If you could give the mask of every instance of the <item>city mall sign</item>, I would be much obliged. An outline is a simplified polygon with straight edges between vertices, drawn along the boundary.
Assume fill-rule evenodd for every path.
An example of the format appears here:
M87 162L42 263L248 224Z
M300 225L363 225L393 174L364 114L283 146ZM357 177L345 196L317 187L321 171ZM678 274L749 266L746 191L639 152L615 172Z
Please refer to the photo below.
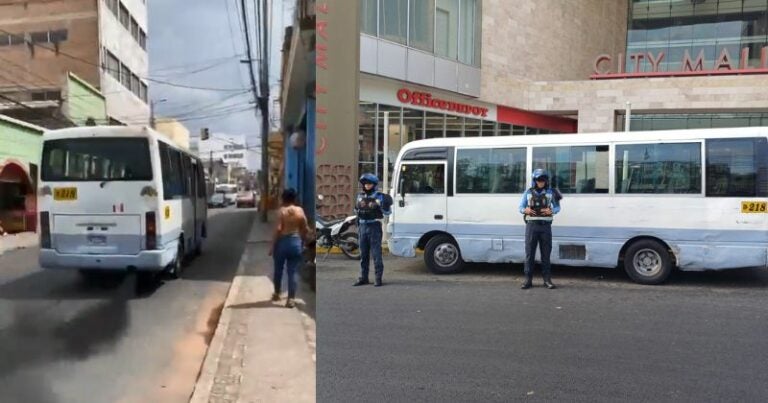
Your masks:
M739 65L735 65L726 47L721 50L718 58L713 61L705 60L703 48L694 60L686 49L681 61L680 70L676 71L659 71L660 64L665 60L665 52L651 53L633 53L629 54L630 61L624 70L624 56L620 53L615 59L607 54L598 55L594 63L594 73L590 78L597 79L656 77L711 75L768 74L768 46L761 48L760 59L760 66L751 68L747 64L750 55L749 48L742 48ZM644 61L650 64L652 71L640 71Z
M402 88L397 91L397 98L401 103L424 107L432 109L436 109L468 115L472 115L480 117L488 117L489 108L475 106L468 104L436 98L430 93L426 92L412 91L406 88Z

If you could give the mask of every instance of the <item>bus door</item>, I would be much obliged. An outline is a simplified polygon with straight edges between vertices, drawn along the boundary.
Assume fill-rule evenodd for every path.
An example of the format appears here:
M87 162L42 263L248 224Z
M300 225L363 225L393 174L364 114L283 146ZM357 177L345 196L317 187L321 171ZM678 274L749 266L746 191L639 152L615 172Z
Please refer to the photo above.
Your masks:
M393 212L394 232L399 234L410 233L419 235L435 230L446 231L447 191L448 182L446 173L448 165L446 161L403 161L400 166L398 174L398 180L395 194Z

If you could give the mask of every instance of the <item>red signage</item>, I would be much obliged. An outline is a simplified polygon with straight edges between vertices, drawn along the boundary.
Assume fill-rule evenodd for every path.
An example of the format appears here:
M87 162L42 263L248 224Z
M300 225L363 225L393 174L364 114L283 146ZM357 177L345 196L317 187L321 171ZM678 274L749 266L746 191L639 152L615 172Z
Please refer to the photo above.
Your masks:
M656 77L713 75L756 74L768 74L768 47L762 47L759 67L749 67L747 63L749 56L749 48L742 48L739 65L735 67L727 48L723 48L718 58L711 63L706 61L704 55L704 50L700 50L695 60L690 55L687 49L681 61L681 70L663 72L658 70L665 57L665 52L654 53L633 53L628 55L631 61L624 70L624 59L623 54L619 53L615 63L610 55L604 54L597 57L594 64L594 73L590 78L595 79L624 78ZM647 72L640 71L644 58L651 65L651 71Z
M434 109L456 112L461 114L472 115L482 117L487 117L489 109L485 108L437 98L433 98L432 93L413 91L403 88L397 91L397 99L402 103L426 107Z

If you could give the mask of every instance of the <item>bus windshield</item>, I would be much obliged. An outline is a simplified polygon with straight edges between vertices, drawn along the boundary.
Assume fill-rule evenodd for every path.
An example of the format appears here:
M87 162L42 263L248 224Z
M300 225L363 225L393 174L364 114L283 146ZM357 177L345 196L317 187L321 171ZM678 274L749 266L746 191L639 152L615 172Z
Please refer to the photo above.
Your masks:
M144 138L102 138L76 138L45 141L43 148L41 177L42 181L102 181L106 180L129 181L141 181L152 180L152 172L148 140Z

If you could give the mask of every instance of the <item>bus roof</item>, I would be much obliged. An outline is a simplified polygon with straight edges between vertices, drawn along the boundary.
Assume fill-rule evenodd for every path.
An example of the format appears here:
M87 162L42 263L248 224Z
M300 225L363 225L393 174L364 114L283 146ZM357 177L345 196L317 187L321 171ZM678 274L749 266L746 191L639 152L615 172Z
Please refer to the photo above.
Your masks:
M412 149L428 147L470 147L487 146L491 147L508 146L579 144L588 144L618 142L658 142L674 140L691 140L709 138L732 138L762 136L768 136L768 127L747 127L743 128L726 128L702 129L644 131L597 133L557 134L526 136L510 136L447 138L437 138L413 141L402 146L401 153Z
M147 126L115 126L87 126L50 130L45 131L43 137L43 141L75 138L100 137L143 137L160 141L197 159L199 158L193 154L188 150L180 147L171 141L169 138Z

